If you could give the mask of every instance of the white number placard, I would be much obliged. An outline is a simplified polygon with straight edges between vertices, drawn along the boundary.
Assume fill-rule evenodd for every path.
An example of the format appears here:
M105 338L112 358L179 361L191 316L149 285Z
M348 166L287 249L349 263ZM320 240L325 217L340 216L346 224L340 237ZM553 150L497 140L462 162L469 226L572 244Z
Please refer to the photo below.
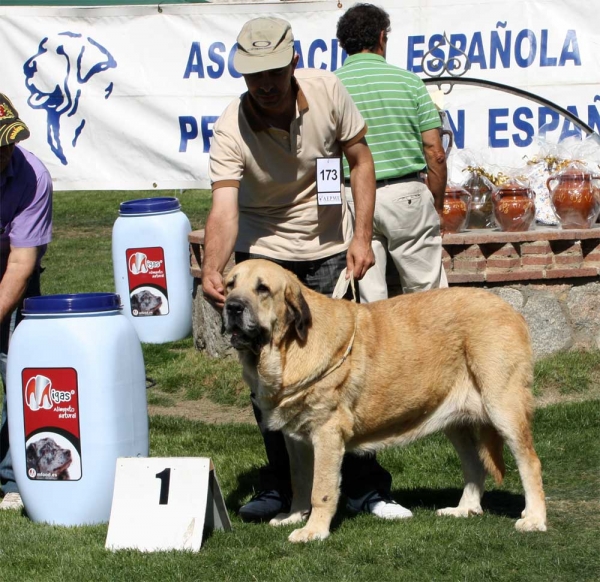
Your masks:
M342 203L341 194L341 158L333 157L335 158L317 158L317 163L316 170L317 174L316 178L317 188L317 200L319 205L338 205Z
M198 551L202 544L204 528L230 531L231 525L213 465L209 458L176 457L172 458L118 458L110 519L106 542L106 549L137 549L145 552L176 549Z

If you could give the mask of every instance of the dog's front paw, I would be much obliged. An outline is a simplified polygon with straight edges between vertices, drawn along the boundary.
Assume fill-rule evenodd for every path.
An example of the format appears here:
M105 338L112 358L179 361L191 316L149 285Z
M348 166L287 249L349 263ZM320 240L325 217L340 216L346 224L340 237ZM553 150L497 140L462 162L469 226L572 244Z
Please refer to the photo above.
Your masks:
M519 531L527 532L532 531L540 531L545 532L547 528L545 520L541 518L531 517L529 516L518 520L515 525L515 528Z
M316 530L307 525L307 526L293 531L288 538L289 541L295 543L305 543L311 541L318 540L322 540L326 539L329 535L329 530Z
M448 516L464 518L468 517L472 515L482 515L483 511L480 506L471 508L465 507L449 507L441 509L436 511L436 515L441 516Z
M281 526L295 524L299 523L305 520L307 515L308 515L308 511L295 511L297 512L286 514L288 513L280 513L270 521L270 525L275 526Z

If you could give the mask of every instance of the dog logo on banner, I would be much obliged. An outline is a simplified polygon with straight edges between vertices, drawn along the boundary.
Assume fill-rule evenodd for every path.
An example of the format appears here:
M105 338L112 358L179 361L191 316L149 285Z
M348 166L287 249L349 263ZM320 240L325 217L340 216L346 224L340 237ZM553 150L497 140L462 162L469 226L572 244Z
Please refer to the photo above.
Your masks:
M25 83L31 95L27 100L32 109L44 109L47 115L47 140L52 151L64 166L68 164L65 146L69 142L74 149L86 123L84 113L87 101L91 101L94 97L92 86L96 87L97 80L105 78L107 70L117 68L117 62L107 49L90 37L84 37L81 33L61 32L54 38L45 37L39 44L37 53L27 60L24 65ZM104 99L108 99L113 91L113 83L107 79L105 86L103 82ZM94 83L89 83L95 76ZM96 103L91 107L98 107Z

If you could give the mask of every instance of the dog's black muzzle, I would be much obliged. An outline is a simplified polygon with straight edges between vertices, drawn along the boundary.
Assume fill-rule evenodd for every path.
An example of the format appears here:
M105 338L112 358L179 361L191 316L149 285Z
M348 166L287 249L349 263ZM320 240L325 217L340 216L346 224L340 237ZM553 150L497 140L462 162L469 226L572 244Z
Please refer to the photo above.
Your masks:
M263 337L264 333L254 315L252 310L246 300L242 298L231 296L226 300L223 312L223 322L225 331L231 335L231 343L234 348L238 350L250 350L257 354L263 343Z

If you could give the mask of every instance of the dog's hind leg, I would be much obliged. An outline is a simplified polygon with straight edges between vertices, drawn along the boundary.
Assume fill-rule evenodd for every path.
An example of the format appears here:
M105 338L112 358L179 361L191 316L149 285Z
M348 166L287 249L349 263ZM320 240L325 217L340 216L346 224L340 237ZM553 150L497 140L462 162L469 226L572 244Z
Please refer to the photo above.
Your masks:
M478 439L473 428L465 426L448 427L444 432L455 448L459 456L463 472L465 485L461 498L457 507L449 507L438 510L436 515L448 515L456 517L467 517L474 514L482 514L481 501L483 494L485 481L487 473L478 451Z
M293 496L289 514L284 513L280 513L270 521L270 525L276 526L294 524L304 521L310 512L313 474L314 457L312 447L310 444L293 439L285 434L286 446L290 462L290 470Z
M525 493L525 508L520 519L515 524L516 529L523 531L546 531L546 508L543 487L540 461L534 449L531 428L531 416L526 406L512 406L504 411L498 407L489 411L490 418L504 439L515 458Z

